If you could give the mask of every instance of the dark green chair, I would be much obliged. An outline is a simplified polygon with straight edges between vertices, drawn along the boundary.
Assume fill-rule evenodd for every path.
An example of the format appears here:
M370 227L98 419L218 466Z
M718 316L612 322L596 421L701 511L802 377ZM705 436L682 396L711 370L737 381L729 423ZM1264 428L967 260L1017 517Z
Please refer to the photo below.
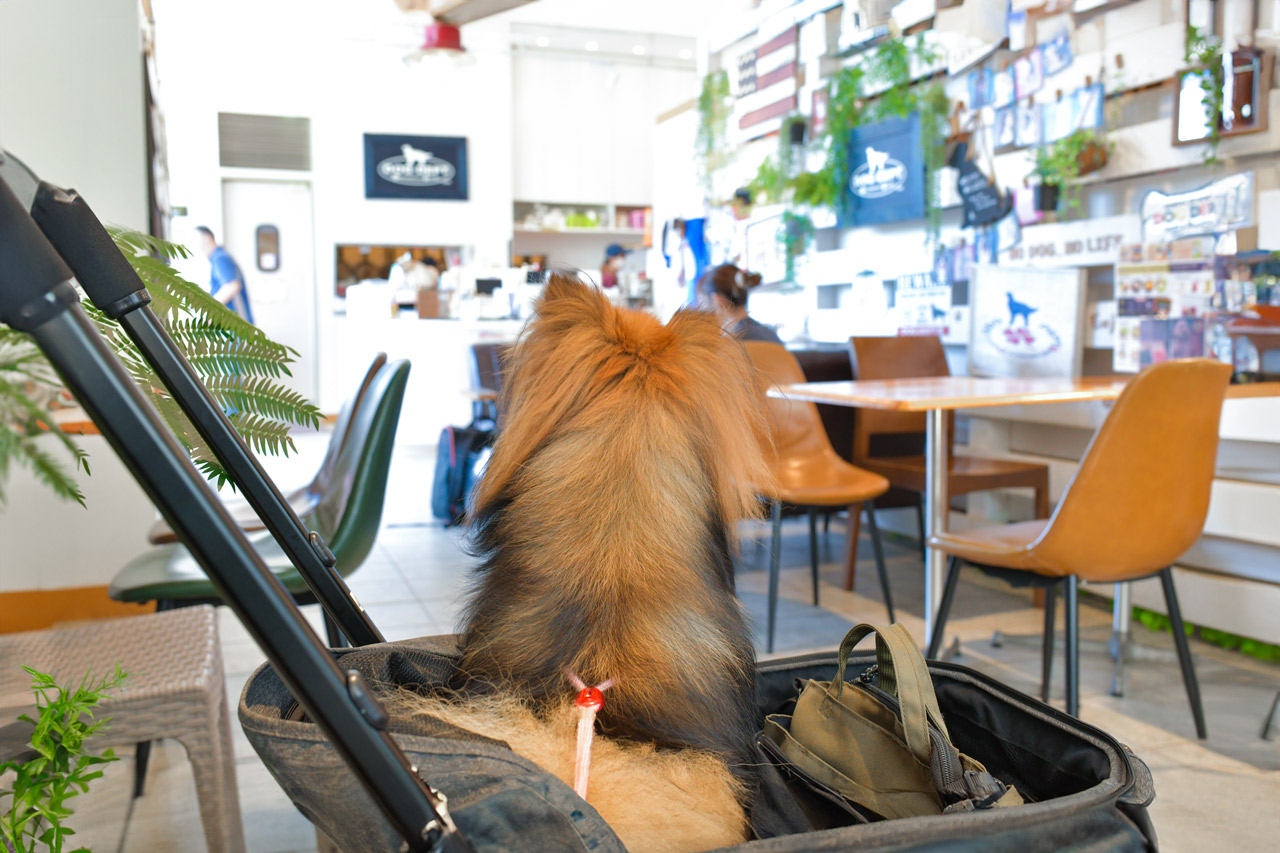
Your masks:
M349 433L336 460L329 486L313 510L302 518L308 528L321 534L337 559L336 569L345 579L358 569L369 555L379 531L392 452L410 366L406 360L388 364L379 370L353 413ZM223 603L211 581L184 546L177 543L154 548L131 562L116 575L109 588L109 596L117 601L143 603L156 600L158 611L206 603L216 605ZM271 570L301 605L315 602L301 576L267 531L250 535L250 540ZM325 624L330 646L344 645L342 634L325 614Z

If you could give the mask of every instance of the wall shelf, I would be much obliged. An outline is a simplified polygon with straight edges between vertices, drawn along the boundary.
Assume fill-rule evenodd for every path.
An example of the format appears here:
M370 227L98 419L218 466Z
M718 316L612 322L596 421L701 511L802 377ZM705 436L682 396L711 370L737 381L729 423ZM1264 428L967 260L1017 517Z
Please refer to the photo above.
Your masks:
M625 239L633 239L642 237L644 233L642 229L581 228L549 229L543 229L515 226L514 233L529 234L544 234L607 237L613 237Z

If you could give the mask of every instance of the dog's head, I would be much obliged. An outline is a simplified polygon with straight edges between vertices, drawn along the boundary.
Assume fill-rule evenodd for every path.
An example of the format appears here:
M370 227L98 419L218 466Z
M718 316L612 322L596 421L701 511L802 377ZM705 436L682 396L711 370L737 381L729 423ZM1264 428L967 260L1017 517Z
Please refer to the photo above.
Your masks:
M772 474L763 452L771 437L751 365L738 342L723 333L713 314L681 309L665 326L648 313L615 307L602 292L567 274L554 273L536 305L536 315L503 365L502 431L476 495L474 517L481 519L527 484L524 475L540 456L552 455L565 465L564 476L573 477L570 467L606 463L598 472L641 477L666 468L669 488L708 495L721 522L728 527L759 512L756 495L770 486ZM626 501L626 490L637 484L624 479L603 484L609 491L588 496L602 502ZM594 478L580 470L586 485ZM701 483L686 482L694 473Z

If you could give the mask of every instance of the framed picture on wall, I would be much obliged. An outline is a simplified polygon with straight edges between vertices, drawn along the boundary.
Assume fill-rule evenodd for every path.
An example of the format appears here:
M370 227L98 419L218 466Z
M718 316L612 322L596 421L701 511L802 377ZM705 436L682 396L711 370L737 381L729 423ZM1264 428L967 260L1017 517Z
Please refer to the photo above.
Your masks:
M1078 377L1081 371L1086 287L1086 272L1079 268L1045 269L1004 267L980 263L974 270L971 291L970 371L973 375L1003 377Z
M365 197L372 199L435 200L468 200L467 139L460 137L443 137L384 134L364 134L364 156Z

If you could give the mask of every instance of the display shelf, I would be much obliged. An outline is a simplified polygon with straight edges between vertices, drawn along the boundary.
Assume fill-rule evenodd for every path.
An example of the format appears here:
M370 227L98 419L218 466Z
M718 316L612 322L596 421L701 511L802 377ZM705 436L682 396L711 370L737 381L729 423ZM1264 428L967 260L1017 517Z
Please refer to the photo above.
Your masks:
M547 234L627 238L641 238L645 232L641 229L581 228L544 229L515 226L513 232L527 234Z

